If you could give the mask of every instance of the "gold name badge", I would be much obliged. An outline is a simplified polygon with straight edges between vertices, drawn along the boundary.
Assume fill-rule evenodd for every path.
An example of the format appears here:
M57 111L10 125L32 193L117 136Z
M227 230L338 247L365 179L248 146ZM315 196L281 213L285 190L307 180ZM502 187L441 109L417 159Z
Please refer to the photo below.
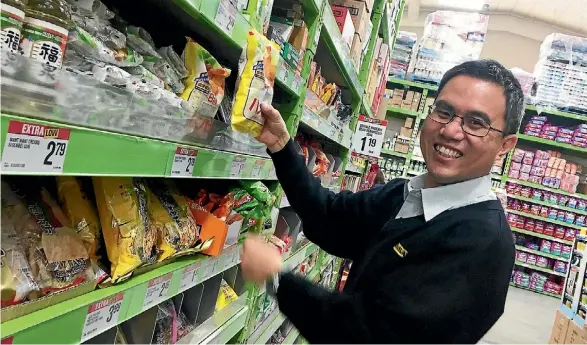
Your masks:
M408 253L408 251L399 243L393 247L393 248L396 253L402 258L404 258Z

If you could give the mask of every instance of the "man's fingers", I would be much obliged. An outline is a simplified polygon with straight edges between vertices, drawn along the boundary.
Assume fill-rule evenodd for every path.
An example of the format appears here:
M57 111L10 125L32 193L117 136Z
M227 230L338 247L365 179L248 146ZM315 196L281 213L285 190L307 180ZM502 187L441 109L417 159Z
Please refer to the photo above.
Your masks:
M261 111L264 117L268 120L272 120L280 117L280 115L279 111L274 108L271 104L266 103L262 103L261 106Z

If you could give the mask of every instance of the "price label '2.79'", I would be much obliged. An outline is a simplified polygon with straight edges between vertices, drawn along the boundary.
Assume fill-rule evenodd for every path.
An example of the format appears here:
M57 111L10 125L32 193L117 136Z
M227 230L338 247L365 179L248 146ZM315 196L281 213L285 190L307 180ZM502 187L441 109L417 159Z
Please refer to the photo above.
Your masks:
M17 121L10 121L5 141L4 149L2 153L2 171L22 172L62 173L71 131L69 129L45 126L41 124L28 123Z
M177 147L175 152L174 157L173 163L170 172L170 176L177 177L192 177L195 164L198 152L197 150L191 148L181 147Z
M145 296L143 304L143 310L147 309L162 301L167 299L168 294L172 276L172 273L167 273L169 274L152 279L148 283L147 290Z

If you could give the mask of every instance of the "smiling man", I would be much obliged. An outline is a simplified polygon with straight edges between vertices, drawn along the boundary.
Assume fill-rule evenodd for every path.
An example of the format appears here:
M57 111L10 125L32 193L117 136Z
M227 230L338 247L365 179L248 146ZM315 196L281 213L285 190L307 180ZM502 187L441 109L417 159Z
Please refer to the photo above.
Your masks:
M491 189L490 169L496 157L505 155L517 142L516 134L523 112L523 94L519 83L505 67L491 59L463 63L447 72L440 83L436 100L424 122L421 135L421 147L429 172L409 180L395 179L380 188L353 194L349 192L333 193L322 187L319 180L309 175L301 156L297 154L280 114L268 104L262 108L266 121L259 140L268 146L281 184L293 208L302 219L304 233L309 239L331 254L354 261L343 292L329 292L285 270L276 250L258 238L246 239L242 256L242 267L245 278L258 283L268 282L268 292L276 294L280 309L307 340L313 343L477 343L502 314L514 261L514 242L502 207Z

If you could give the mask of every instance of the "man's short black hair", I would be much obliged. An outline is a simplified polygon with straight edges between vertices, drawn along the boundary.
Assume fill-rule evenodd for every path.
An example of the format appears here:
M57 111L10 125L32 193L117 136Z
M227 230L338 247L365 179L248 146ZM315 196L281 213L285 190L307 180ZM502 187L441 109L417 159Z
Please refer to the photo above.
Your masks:
M486 60L478 60L468 61L454 67L447 71L443 76L438 89L438 95L450 79L463 75L469 76L496 84L503 87L506 100L505 119L505 127L502 135L516 134L520 126L524 112L524 95L519 82L509 70L497 61L488 59Z

